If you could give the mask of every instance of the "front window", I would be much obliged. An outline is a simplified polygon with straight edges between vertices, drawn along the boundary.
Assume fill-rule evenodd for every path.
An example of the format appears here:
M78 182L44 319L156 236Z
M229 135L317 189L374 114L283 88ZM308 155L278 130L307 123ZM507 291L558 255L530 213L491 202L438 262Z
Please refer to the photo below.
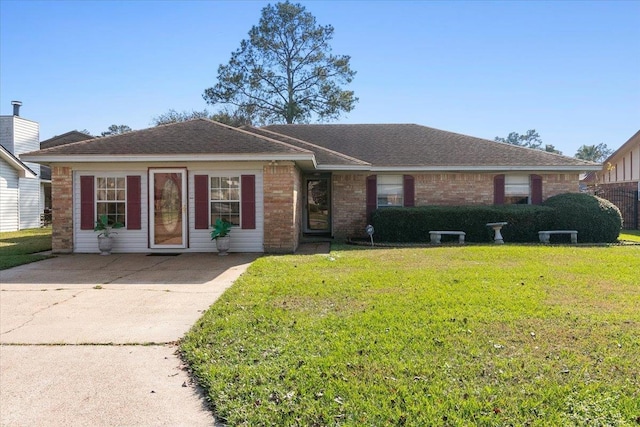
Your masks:
M377 208L388 207L403 207L403 175L378 175L377 180Z
M530 192L530 179L529 175L505 175L505 204L529 204Z
M217 218L228 221L234 225L240 226L240 176L217 176L210 178L210 185L211 224L214 224Z
M96 182L96 205L97 219L103 215L107 215L109 225L110 224L120 223L126 226L126 181L125 177L97 177Z

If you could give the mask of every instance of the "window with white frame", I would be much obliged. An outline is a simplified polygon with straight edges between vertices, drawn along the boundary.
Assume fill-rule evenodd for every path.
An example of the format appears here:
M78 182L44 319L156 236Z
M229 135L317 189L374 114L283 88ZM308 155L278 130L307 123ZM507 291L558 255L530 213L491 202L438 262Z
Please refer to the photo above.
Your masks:
M211 216L211 224L214 224L217 218L223 219L235 225L240 226L240 176L212 176L210 179L210 194Z
M505 204L529 204L530 200L530 179L529 175L505 175Z
M119 223L126 226L126 178L114 176L112 177L106 177L96 177L96 207L97 219L106 214L109 224Z
M377 175L377 208L388 207L403 207L403 175Z

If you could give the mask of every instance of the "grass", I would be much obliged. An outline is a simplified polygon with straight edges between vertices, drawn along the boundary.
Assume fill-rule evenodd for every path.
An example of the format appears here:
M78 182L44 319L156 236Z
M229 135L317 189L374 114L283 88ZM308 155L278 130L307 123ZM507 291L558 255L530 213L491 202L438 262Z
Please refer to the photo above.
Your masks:
M618 240L623 241L640 242L640 230L621 230Z
M20 265L49 258L49 256L43 255L31 255L35 253L50 250L51 250L51 226L45 228L27 229L14 232L4 232L0 233L0 270L6 269Z
M230 425L278 425L285 426L364 425L459 426L638 425L640 417L640 246L605 246L599 247L506 245L372 250L335 247L330 255L261 257L205 314L181 342L182 354L207 392L217 417Z

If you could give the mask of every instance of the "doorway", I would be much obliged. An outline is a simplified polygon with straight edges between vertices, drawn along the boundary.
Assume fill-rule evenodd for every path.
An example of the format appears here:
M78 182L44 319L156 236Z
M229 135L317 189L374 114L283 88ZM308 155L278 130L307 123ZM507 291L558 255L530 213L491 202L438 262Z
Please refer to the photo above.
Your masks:
M149 169L149 189L150 201L149 212L150 248L186 248L187 227L186 188L187 174L185 169Z
M331 234L331 175L316 175L305 177L303 194L304 200L304 232L310 234Z

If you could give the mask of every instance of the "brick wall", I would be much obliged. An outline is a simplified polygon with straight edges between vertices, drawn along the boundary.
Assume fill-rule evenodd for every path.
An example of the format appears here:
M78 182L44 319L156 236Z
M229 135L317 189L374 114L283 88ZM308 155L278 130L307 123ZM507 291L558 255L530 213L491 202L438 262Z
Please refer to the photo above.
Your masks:
M288 253L293 252L297 249L300 235L301 201L300 186L301 179L300 172L293 162L278 162L278 164L268 164L263 167L264 185L264 246L265 252L276 253Z
M52 253L69 253L73 252L73 195L72 168L64 166L52 166Z
M541 175L543 178L543 200L558 194L569 193L575 193L579 192L579 173L567 173L565 174L559 173L557 174L547 174Z
M365 234L366 220L366 178L370 173L334 173L332 176L332 224L334 237L340 239L344 239L349 236L357 236Z
M415 206L434 205L493 205L493 179L496 174L492 173L453 173L417 173L411 174L415 180ZM341 239L351 236L363 236L366 225L366 177L372 173L335 173L332 175L333 229L334 238ZM571 192L578 192L578 173L541 174L543 181L543 199L562 193Z

